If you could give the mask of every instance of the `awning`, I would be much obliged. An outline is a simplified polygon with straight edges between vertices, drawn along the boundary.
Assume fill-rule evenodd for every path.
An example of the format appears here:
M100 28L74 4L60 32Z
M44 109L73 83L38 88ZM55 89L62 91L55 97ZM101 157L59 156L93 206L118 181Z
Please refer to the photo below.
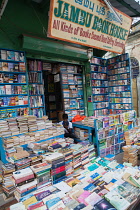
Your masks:
M112 6L126 14L131 17L140 17L140 4L134 0L109 0L112 5Z

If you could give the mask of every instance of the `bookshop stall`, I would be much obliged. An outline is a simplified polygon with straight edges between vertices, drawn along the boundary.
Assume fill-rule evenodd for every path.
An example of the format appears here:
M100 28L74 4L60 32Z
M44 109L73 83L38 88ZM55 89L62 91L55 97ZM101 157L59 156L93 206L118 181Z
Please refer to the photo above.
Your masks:
M81 1L71 0L59 1L55 0L42 4L32 1L20 1L10 0L7 5L4 15L1 20L4 35L0 33L0 148L0 155L2 162L2 168L0 172L0 190L3 194L5 201L10 198L16 199L16 204L9 207L10 210L20 209L25 210L55 210L62 209L67 210L71 209L75 210L79 209L88 210L92 209L101 210L110 208L120 210L128 209L139 200L140 190L140 175L137 158L139 148L140 128L140 122L132 106L130 65L128 54L122 54L131 24L131 18L116 9L122 22L117 19L104 2L98 0L92 1ZM78 144L74 144L74 140L70 138L64 138L64 127L56 122L62 121L62 113L67 113L73 125ZM120 55L106 60L101 58L108 50ZM116 162L115 156L124 150L123 164ZM80 122L74 121L77 115L82 117ZM49 12L49 21L46 17L46 12ZM19 14L18 20L14 14Z

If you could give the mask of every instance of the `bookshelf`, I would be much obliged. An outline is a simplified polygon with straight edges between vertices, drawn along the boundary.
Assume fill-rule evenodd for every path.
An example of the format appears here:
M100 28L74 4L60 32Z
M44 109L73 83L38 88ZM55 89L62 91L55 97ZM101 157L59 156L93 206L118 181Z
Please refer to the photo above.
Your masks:
M44 85L42 77L42 61L34 59L29 59L27 60L28 72L28 78L29 96L29 112L30 114L40 118L41 117L45 114L45 108L44 91Z
M98 119L94 120L95 134L95 143L97 148L97 152L98 156L103 157L104 157L109 154L113 154L116 155L121 152L122 152L122 146L124 146L125 142L124 133L129 130L130 130L136 126L136 112L135 110L131 110L126 112L118 114L114 114L106 116L99 117Z
M26 64L25 53L21 51L18 51L6 49L0 49L0 117L1 119L10 117L14 117L28 114L28 92L27 79Z
M84 107L84 102L83 83L83 78L82 69L80 66L72 65L67 65L61 64L60 66L61 78L62 90L64 103L63 106L63 110L68 114L69 118L69 120L72 120L73 117L78 114L80 115L84 115L85 112Z
M131 80L130 63L128 54L124 54L108 59L107 62L108 75L109 85L109 101L110 105L109 110L110 108L110 113L114 114L123 112L123 110L131 110L132 108L132 103L131 84Z
M130 62L128 54L127 53L108 59L104 59L96 57L92 57L90 65L91 71L91 81L92 93L93 111L93 115L97 117L109 114L118 114L123 112L126 111L132 110L132 100L131 81Z
M91 82L92 90L93 108L93 114L94 116L107 115L108 113L109 104L108 99L108 83L107 66L106 59L98 58L93 57L91 61Z

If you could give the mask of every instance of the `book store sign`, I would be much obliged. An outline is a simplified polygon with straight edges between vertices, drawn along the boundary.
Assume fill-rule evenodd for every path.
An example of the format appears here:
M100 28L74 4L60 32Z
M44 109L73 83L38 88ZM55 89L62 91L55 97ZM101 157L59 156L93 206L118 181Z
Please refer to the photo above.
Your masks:
M116 11L122 21L121 25L112 11L106 6L106 4L101 0L52 0L50 7L50 16L48 32L48 37L54 38L78 44L100 49L117 53L122 53L125 46L125 42L126 42L131 24L131 18L125 14L121 12L116 9Z

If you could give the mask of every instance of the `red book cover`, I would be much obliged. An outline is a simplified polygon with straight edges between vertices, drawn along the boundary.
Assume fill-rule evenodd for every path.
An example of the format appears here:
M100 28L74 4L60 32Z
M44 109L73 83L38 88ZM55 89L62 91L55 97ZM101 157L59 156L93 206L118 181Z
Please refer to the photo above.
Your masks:
M38 202L34 204L29 206L28 209L29 210L33 210L37 208L41 207L45 204L41 201Z
M16 184L17 184L30 179L33 178L34 178L34 174L32 174L27 176L26 176L19 179L17 179L15 180L13 176L13 178Z

